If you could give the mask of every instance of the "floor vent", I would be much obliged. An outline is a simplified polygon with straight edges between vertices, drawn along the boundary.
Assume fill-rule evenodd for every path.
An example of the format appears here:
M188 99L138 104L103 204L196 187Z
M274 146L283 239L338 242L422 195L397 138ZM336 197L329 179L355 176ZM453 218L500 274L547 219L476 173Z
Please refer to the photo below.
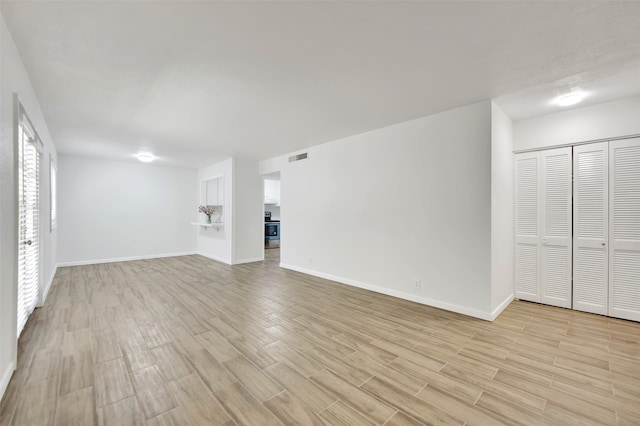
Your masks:
M307 153L303 153L301 154L300 154L292 156L289 157L289 163L298 161L309 158Z

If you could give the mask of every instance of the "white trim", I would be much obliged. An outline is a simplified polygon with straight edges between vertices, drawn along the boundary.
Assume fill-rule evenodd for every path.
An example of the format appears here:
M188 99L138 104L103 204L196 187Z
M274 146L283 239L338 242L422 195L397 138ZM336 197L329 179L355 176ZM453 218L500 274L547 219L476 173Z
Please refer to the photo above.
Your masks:
M542 147L530 148L518 150L513 150L514 154L531 152L542 151L555 148L570 147L592 144L603 142L607 142L611 141L629 139L640 137L640 133L635 135L630 135L614 137L583 141L554 145Z
M15 362L12 361L8 366L8 367L5 371L0 380L0 400L2 400L2 398L11 379L13 373L15 369Z
M150 259L172 257L187 256L189 255L200 254L194 251L189 252L171 253L127 257L106 259L101 259L81 261L62 262L57 264L58 267L74 266L78 266L96 264L106 263L121 262Z
M232 265L232 262L228 259L223 258L216 256L200 251L196 252L195 253L195 254L214 260L228 265Z
M492 311L490 321L494 321L509 305L514 299L514 294L510 294L509 296Z
M224 172L219 174L203 178L200 179L201 184L202 183L207 181L225 177L225 176ZM223 160L221 161L225 161L227 160Z
M264 259L263 255L262 257L249 258L245 259L236 260L232 262L232 265L244 264L249 263L263 261Z
M495 318L492 313L482 311L438 300L419 296L382 287L332 275L291 265L280 263L279 267L322 278L348 285L407 300L426 305L466 315L485 320L491 321Z
M44 306L47 296L56 274L58 266L56 265L53 270L50 276L48 281L40 295L40 299L37 306L40 307Z

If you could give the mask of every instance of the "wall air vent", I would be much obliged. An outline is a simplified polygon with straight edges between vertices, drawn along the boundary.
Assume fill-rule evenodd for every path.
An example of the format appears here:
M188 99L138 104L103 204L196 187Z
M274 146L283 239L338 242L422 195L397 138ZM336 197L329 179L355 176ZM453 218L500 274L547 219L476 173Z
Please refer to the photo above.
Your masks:
M291 156L289 157L289 161L290 163L309 158L307 153L302 153L297 155Z

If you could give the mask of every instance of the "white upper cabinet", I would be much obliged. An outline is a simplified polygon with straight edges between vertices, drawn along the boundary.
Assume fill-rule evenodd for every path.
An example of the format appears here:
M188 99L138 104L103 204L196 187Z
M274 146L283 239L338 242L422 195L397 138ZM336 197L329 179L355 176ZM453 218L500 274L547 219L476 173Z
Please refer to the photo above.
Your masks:
M280 181L272 179L264 179L264 204L280 206Z

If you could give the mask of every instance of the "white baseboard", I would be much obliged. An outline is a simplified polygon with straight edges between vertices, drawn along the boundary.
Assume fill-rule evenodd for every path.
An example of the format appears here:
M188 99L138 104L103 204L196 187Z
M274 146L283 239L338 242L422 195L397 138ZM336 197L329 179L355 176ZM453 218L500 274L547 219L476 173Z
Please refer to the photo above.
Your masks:
M235 265L249 263L261 261L265 260L264 259L264 257L258 257L254 258L251 258L236 260L231 264Z
M45 286L41 295L41 297L37 306L39 307L43 306L46 300L47 296L56 274L58 266L55 266L54 269L51 274L49 279L45 285Z
M194 253L201 256L220 262L224 263L228 265L232 265L232 264L231 260L212 255L201 251Z
M193 251L188 252L172 253L126 257L106 259L100 259L77 261L66 262L62 262L57 264L58 267L77 266L97 264L141 260L171 257L188 256L186 255L200 254Z
M509 296L492 311L490 321L494 321L509 305L514 299L514 294L510 294Z
M280 263L280 267L287 269L345 284L410 301L470 316L489 321L494 321L493 313L478 310L438 300L398 291L375 285L365 283L354 280L328 274L291 265Z
M15 363L12 361L7 367L2 376L0 379L0 400L2 400L2 398L11 379L13 373L15 369Z

